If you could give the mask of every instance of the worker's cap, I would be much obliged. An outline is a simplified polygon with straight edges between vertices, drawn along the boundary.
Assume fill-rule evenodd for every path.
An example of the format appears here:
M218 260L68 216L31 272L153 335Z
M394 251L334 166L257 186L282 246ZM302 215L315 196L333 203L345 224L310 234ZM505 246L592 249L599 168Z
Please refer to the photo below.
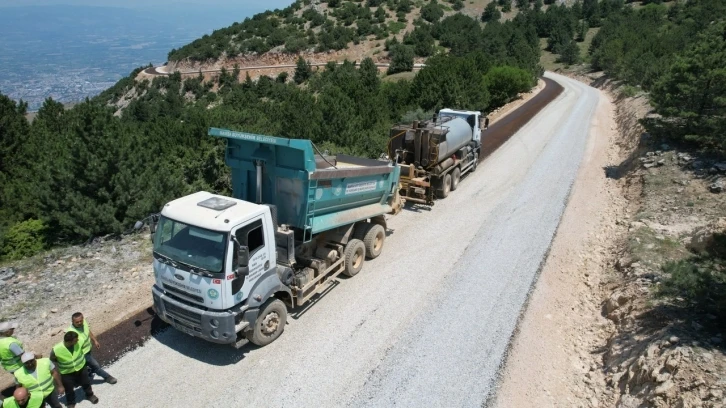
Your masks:
M21 362L24 363L31 361L35 359L35 357L34 353L30 352L26 352L22 354L21 358Z
M17 328L17 323L13 321L7 321L9 322L4 322L0 323L0 332L6 331L8 330Z

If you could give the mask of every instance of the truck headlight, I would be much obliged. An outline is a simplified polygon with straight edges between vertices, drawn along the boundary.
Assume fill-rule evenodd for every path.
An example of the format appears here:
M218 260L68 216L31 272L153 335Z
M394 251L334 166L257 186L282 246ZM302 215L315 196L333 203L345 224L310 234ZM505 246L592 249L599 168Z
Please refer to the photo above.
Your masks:
M216 319L211 319L210 321L210 325L215 328L219 326L219 321Z

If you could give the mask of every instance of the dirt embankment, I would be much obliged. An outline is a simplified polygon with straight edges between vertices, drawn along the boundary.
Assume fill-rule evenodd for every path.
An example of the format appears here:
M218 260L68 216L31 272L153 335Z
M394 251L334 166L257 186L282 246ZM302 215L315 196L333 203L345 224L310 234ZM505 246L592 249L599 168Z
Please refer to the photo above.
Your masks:
M550 253L522 321L503 372L497 403L502 407L555 406L570 407L725 407L726 361L723 344L724 326L713 316L677 307L655 294L666 275L662 268L667 262L685 258L714 239L713 234L726 230L726 196L712 192L722 174L720 164L654 141L637 122L651 111L646 96L624 97L617 85L598 75L574 77L605 91L613 103L600 107L590 138L590 146Z
M108 240L98 239L87 245L56 249L0 268L0 321L13 320L19 323L14 335L24 343L25 349L48 356L51 348L62 339L62 333L70 324L71 314L77 311L83 312L97 335L150 305L149 289L153 283L151 263L150 241L147 234L127 236L119 240ZM0 390L13 384L12 376L3 371L0 375Z

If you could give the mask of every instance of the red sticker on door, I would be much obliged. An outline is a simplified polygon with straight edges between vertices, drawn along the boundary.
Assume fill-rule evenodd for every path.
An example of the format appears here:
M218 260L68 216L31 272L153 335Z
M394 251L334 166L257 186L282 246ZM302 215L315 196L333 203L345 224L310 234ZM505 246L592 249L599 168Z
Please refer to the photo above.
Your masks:
M213 284L221 284L221 279L213 279Z

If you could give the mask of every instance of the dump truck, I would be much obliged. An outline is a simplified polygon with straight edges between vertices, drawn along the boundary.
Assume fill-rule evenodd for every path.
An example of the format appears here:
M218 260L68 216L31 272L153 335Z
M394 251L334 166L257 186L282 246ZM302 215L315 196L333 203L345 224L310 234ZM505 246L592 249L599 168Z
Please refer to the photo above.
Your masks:
M461 177L476 170L481 150L481 135L483 120L481 112L449 109L442 109L429 121L415 121L410 124L397 124L391 128L387 154L396 161L401 170L401 186L399 194L405 201L432 206L435 198L443 199L458 187Z
M386 214L397 214L402 204L398 195L400 168L392 162L341 155L325 156L308 140L289 139L214 128L210 128L208 135L227 139L225 159L231 170L232 198L202 191L176 199L164 205L160 213L152 216L153 264L155 283L152 289L154 310L161 319L182 332L212 342L240 347L248 342L261 346L271 343L283 332L289 309L299 307L327 288L333 279L341 273L351 277L359 273L366 259L376 258L382 251L386 236Z

